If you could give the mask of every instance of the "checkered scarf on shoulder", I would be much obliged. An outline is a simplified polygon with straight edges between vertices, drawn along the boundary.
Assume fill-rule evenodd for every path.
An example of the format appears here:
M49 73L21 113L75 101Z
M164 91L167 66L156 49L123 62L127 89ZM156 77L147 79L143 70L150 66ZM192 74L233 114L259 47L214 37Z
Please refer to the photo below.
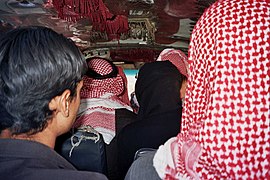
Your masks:
M125 108L129 110L132 110L129 105L129 101L127 91L127 79L123 71L120 67L117 67L117 71L114 77L110 77L102 79L93 77L85 76L83 78L84 84L81 91L81 102L77 118L74 124L74 127L78 127L88 125L92 126L96 130L103 135L104 140L108 145L115 135L115 109ZM101 58L97 57L88 61L88 65L90 69L102 76L105 76L109 74L113 71L112 65L108 60Z

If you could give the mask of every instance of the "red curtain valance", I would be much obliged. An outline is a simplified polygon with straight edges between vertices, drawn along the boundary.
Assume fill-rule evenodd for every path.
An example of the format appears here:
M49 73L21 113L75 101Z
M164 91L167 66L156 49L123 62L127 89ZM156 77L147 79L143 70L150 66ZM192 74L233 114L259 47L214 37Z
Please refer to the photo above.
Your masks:
M91 21L93 25L93 30L99 31L107 33L108 37L112 39L115 38L119 39L121 33L127 33L129 29L128 24L128 19L126 16L122 15L113 15L105 5L102 0L53 0L49 2L47 2L52 4L55 9L57 10L59 18L74 22L82 18L89 18Z

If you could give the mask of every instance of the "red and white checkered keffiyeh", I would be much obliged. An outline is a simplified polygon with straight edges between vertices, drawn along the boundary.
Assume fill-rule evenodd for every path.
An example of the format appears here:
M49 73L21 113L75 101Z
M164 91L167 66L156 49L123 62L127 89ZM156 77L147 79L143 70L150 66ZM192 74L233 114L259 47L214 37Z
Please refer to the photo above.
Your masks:
M86 76L83 77L84 85L81 91L81 97L82 99L87 98L95 98L100 97L106 93L111 93L117 96L121 96L124 92L126 87L124 86L126 85L124 79L118 74L117 76L113 78L101 79L96 79L90 78ZM95 58L97 59L93 59L90 61L88 63L89 68L93 69L93 70L101 75L106 75L112 72L113 70L110 63L109 63L105 60L101 58Z
M118 68L118 73L116 77L109 78L103 79L95 79L84 76L83 79L84 83L81 92L81 102L77 118L74 124L74 127L77 127L85 125L89 125L102 134L105 141L108 145L115 135L115 109L125 108L129 110L132 110L129 105L129 101L127 91L127 79L123 71L120 67L116 67ZM110 64L105 60L101 58L96 58L89 61L88 66L95 71L101 75L106 75L112 72L112 68Z
M270 175L270 168L269 164L270 156L270 104L269 93L270 77L269 64L270 54L269 35L270 17L269 13L270 5L269 0L217 0L202 16L193 30L189 52L189 65L190 71L183 115L181 133L176 137L172 138L159 148L154 158L154 165L160 177L164 179L179 179L183 178L192 179L268 179Z
M157 61L163 61L168 60L177 67L177 68L181 74L187 77L188 77L188 71L187 56L180 50L167 48L162 51L157 59Z

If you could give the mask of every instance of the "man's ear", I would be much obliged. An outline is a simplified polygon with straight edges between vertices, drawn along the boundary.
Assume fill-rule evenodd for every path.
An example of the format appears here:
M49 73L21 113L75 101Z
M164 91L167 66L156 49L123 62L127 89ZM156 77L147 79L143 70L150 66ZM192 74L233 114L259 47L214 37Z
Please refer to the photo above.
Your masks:
M53 111L61 112L64 115L62 116L68 117L69 115L70 101L71 97L70 94L71 94L70 90L66 89L68 90L66 90L60 95L55 97L50 101L49 105L49 109Z
M70 90L65 90L60 96L60 105L61 111L65 117L68 117L69 115L70 106L71 98L70 94L71 94Z

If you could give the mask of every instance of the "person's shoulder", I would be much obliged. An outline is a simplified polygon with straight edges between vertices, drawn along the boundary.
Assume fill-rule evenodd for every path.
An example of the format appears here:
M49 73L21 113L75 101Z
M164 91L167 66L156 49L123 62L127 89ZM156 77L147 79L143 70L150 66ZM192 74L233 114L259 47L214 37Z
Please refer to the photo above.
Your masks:
M32 171L27 173L29 175L26 177L21 179L34 180L38 179L41 180L58 180L62 179L69 180L108 180L108 178L103 174L97 172L83 171L74 170L66 169L41 169L37 170L36 168L36 171Z
M118 116L120 118L130 117L131 118L137 118L137 114L127 109L123 108L119 109L117 109L115 110L116 114L116 116Z
M29 168L25 169L24 167L24 170L19 172L15 171L17 170L12 171L16 173L6 172L2 172L0 168L0 174L1 178L11 180L17 180L19 176L20 178L18 179L23 180L63 180L61 179L68 180L108 180L108 178L103 174L95 172L73 170L71 169L58 169L38 168Z
M134 123L136 120L137 122L137 114L136 114L133 112L123 108L121 109L116 109L115 113L116 119L116 133L118 134L123 128L129 124Z
M97 172L83 171L73 171L69 172L64 172L64 176L66 177L62 179L69 180L69 179L72 180L85 180L83 179L92 180L108 180L108 178L103 174ZM61 178L60 176L59 178ZM50 180L52 180L51 178Z

